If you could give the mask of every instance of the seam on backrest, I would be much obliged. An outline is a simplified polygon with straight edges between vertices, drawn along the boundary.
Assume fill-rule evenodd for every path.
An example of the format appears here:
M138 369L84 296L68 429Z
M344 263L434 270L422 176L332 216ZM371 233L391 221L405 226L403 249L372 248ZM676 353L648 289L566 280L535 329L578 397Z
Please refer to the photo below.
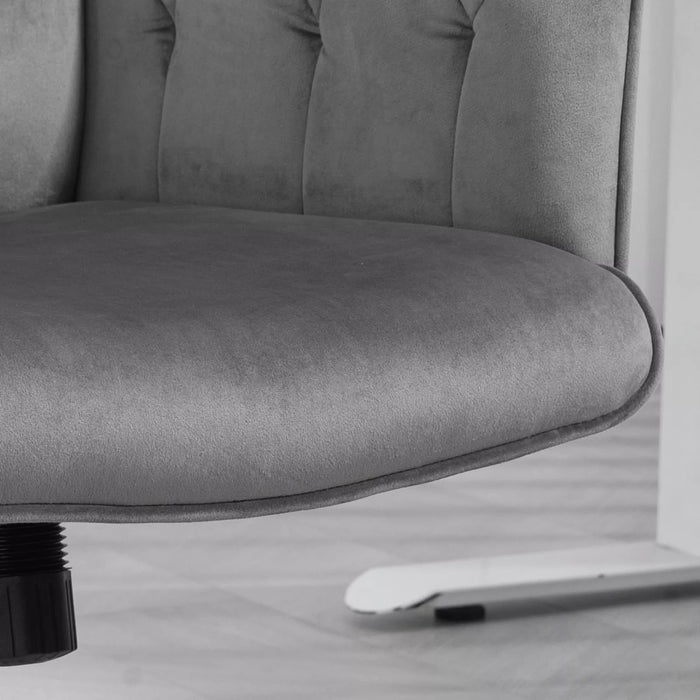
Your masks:
M471 16L466 6L467 0L458 0L464 10L468 18L472 24L476 19L479 12L484 4L485 0L478 0L472 15Z
M322 4L321 0L319 0L319 10L318 14L315 12L310 0L305 0L309 11L316 21L316 23L320 25L320 13Z
M82 0L80 4L80 22L81 40L80 44L81 56L81 84L80 107L80 122L76 147L76 156L73 187L71 201L77 202L80 189L83 166L83 158L86 142L87 110L88 106L87 101L88 96L87 92L88 84L87 72L88 68L87 17L86 0Z
M485 2L485 0L480 0L480 2L475 12L474 11L474 16L470 19L472 19L472 24L476 19L478 14L483 6Z
M160 181L161 163L161 146L165 106L165 101L167 93L168 81L170 74L170 69L176 48L177 38L177 27L176 23L177 5L177 0L171 0L172 4L172 11L164 0L158 0L166 13L170 16L172 24L172 45L168 62L168 66L165 77L163 87L163 94L161 102L161 111L159 125L158 139L156 157L156 193L157 201L160 202L160 193L161 185Z
M631 0L626 63L620 123L616 204L614 227L614 249L613 254L614 266L623 271L627 268L629 239L631 195L632 160L634 141L634 129L640 41L643 0Z
M460 4L465 11L465 15L471 23L469 30L471 33L471 38L465 62L465 66L455 117L455 124L453 132L454 136L453 141L450 182L450 206L451 226L455 226L454 208L455 192L455 175L458 135L461 112L465 94L466 80L471 53L475 36L473 22L479 10L483 5L484 0L481 3L474 14L474 18L470 19L465 7L461 2Z
M319 9L318 14L316 14L309 0L306 1L309 11L316 21L319 29L318 33L320 44L311 78L309 90L306 118L304 128L304 135L302 147L301 162L300 185L301 191L300 195L301 207L301 213L305 214L304 187L304 183L309 119L314 85L323 47L323 40L320 25L323 2L319 2Z

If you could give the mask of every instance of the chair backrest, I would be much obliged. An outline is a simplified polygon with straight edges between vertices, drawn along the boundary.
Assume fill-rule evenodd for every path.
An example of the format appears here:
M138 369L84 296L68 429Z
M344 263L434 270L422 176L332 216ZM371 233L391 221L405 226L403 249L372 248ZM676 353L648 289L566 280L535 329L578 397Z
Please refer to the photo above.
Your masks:
M629 162L640 0L85 0L85 115L77 198L159 200L313 214L443 224L530 237L557 246L600 263L626 265ZM36 4L40 0L8 0L12 3Z
M81 0L0 0L0 211L51 204L69 200L74 194L82 112L82 67Z

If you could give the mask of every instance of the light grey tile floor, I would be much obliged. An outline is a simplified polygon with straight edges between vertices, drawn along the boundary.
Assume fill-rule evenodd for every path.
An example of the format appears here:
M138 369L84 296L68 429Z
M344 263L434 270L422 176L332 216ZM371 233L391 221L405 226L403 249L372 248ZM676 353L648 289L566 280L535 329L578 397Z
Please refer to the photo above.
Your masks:
M250 699L475 700L700 700L700 585L646 595L529 601L490 608L488 622L461 626L437 624L422 610L390 618L355 617L342 606L344 586L367 566L576 546L653 537L655 518L658 396L629 422L609 432L501 466L328 509L245 521L167 525L68 525L78 615L80 650L67 658L42 666L3 670L0 674L0 700L139 700Z

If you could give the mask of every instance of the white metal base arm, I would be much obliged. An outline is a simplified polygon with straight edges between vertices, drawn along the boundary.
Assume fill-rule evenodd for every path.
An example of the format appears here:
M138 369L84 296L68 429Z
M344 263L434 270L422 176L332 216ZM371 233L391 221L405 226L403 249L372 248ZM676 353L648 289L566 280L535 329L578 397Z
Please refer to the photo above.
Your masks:
M442 608L484 605L489 603L555 596L618 591L700 582L700 558L649 541L569 550L543 552L377 568L369 570L353 581L346 591L345 603L354 612L379 614L411 609L425 605Z

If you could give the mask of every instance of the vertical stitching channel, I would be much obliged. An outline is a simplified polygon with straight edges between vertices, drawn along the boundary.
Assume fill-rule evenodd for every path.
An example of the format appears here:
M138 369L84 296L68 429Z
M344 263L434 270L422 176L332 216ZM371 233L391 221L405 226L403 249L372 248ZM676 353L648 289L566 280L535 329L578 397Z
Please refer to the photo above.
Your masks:
M475 38L474 22L479 11L483 5L484 0L481 1L471 17L470 17L463 0L460 0L460 4L465 12L465 16L471 23L469 30L471 34L469 46L467 52L463 77L455 117L453 148L452 159L452 169L450 179L451 224L455 226L454 202L455 200L455 175L458 139L458 134L460 130L460 116L462 112L462 106L465 98L467 74L469 65L469 61Z
M485 0L479 0L473 15L471 18L472 24L476 19L477 16L484 4Z
M161 148L166 97L169 77L177 40L177 28L176 24L177 8L177 0L170 0L172 3L172 11L168 6L165 0L158 0L166 13L170 16L172 30L172 40L170 49L170 53L167 60L167 67L163 87L163 96L161 102L161 109L156 157L156 189L157 201L160 202L161 178Z
M629 226L632 166L633 133L636 96L636 85L638 77L639 47L641 28L642 0L631 0L626 63L621 111L615 220L614 225L613 265L624 272L628 264Z
M318 25L318 35L320 44L311 78L308 97L306 118L304 128L304 135L302 148L300 182L300 188L301 214L305 213L304 187L305 169L307 149L309 119L314 88L317 71L323 49L323 39L321 33L321 22L322 1L319 2L319 7L318 14L315 13L311 4L310 0L306 0L307 8Z

